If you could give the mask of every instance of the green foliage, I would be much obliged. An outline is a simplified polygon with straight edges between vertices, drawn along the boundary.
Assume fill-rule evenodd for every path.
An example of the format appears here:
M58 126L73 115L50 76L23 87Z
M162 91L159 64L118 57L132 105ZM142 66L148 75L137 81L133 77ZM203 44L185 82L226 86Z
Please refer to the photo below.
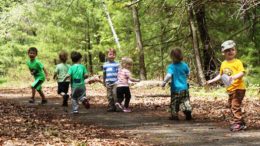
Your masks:
M109 48L117 48L110 28L101 2L96 0L69 0L71 1L61 0L57 1L51 0L33 0L29 1L21 0L2 0L0 6L0 76L6 76L23 79L28 77L25 61L27 58L27 49L31 46L36 46L39 50L38 57L52 74L54 67L53 59L58 59L58 52L65 49L69 52L73 50L78 50L85 56L91 53L94 66L94 73L99 73L101 64L98 57L99 52L104 52ZM139 17L145 53L145 61L147 69L148 78L162 78L166 67L171 61L168 55L172 47L179 46L184 48L185 59L189 64L194 74L194 56L191 39L185 1L172 0L162 1L147 0L138 2ZM220 45L224 40L231 39L236 41L238 48L238 56L245 64L248 71L248 81L254 83L260 82L257 79L259 75L259 53L260 23L254 23L253 16L255 8L253 7L248 10L250 17L245 22L241 15L235 17L240 7L238 4L215 2L206 2L206 19L212 47L214 48L218 58L222 60L220 49ZM136 47L135 31L133 26L132 11L131 7L126 7L131 1L124 0L118 1L105 1L121 44L122 48L117 50L117 60L124 56L128 56L134 58L134 74L138 75L138 51ZM88 66L89 58L85 57L82 62ZM20 75L15 75L18 71ZM258 8L255 13L259 12Z

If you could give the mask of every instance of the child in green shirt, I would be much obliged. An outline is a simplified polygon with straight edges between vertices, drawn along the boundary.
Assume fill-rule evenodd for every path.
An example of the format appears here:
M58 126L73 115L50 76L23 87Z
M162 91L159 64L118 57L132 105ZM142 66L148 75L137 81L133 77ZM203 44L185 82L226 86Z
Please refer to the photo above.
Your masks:
M54 77L53 78L57 80L58 86L58 88L57 93L61 95L63 98L63 102L62 106L68 106L68 101L69 97L68 93L69 85L70 81L68 80L63 81L63 80L66 76L70 67L70 65L66 63L66 62L68 58L68 53L64 51L61 51L59 54L59 58L61 63L57 65L54 73Z
M30 59L26 63L31 73L31 75L33 75L35 80L34 81L31 86L32 88L32 96L30 100L29 99L29 103L34 103L35 101L35 96L36 90L40 95L42 99L41 105L42 104L46 104L47 102L47 101L43 92L42 91L42 86L41 86L45 80L45 79L49 80L47 71L46 70L43 65L36 57L38 53L38 52L37 48L33 47L32 47L28 49L28 55Z
M81 101L83 105L84 105L86 109L90 108L90 105L88 100L86 97L86 92L85 81L84 81L88 76L88 72L85 66L81 64L80 64L82 56L79 52L74 51L72 52L71 53L71 57L73 64L69 69L69 70L66 76L63 81L68 80L66 79L71 78L71 86L72 96L71 94L72 100L72 113L77 114L79 105L78 106L78 101Z

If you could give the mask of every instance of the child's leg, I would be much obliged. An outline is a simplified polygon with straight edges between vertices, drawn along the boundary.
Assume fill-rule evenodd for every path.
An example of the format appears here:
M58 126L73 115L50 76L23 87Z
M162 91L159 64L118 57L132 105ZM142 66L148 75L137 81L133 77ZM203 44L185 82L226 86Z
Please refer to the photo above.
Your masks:
M178 119L179 106L180 102L179 93L173 92L171 94L171 102L170 106L171 112L171 117L175 119Z
M78 100L78 96L77 98L78 94L77 96L77 91L74 87L74 89L72 88L71 105L72 103L72 113L78 113L78 107L79 109Z
M69 82L59 82L58 85L58 94L62 95L63 99L63 103L62 106L68 106L68 102L69 96L67 93L68 93L69 86Z
M186 116L186 120L191 120L192 118L191 116L192 108L190 104L190 100L189 91L187 90L180 93L181 100L180 104L180 108L184 113Z
M117 96L117 85L115 83L112 87L112 95L114 103L117 101L118 101Z
M46 100L45 96L42 90L39 90L38 92L40 95L42 99L42 100Z
M41 86L43 82L43 80L38 79L34 79L36 80L32 83L31 88L32 86L32 99L28 102L33 103L34 102L36 90L38 91L41 90L42 87Z
M124 108L123 107L121 104L124 99L124 87L117 87L116 90L116 94L117 92L116 97L117 97L115 101L115 103L116 111L121 112L122 112Z
M131 100L131 95L129 87L125 87L125 103L124 104L125 108L129 108L130 98Z
M32 98L34 101L36 90L36 89L32 87L31 90L32 88Z
M115 111L116 107L115 106L113 95L113 87L111 86L107 86L107 93L108 105L108 109L106 110L111 111Z
M117 102L121 104L124 98L124 94L123 87L117 87L116 91L117 95L117 101L114 102Z
M244 124L244 122L241 109L242 101L245 95L245 90L237 90L232 94L230 94L231 106L231 111L233 116L231 122L231 124Z

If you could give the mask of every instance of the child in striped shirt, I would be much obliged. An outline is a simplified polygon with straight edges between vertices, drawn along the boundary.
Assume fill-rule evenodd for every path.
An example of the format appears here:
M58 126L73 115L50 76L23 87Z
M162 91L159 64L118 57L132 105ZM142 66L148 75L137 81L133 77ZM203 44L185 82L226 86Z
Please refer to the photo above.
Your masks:
M115 112L116 110L115 104L116 96L116 85L117 77L118 73L119 63L118 63L114 61L116 57L116 53L115 49L111 48L108 51L107 55L107 59L108 61L104 63L103 68L103 81L104 85L107 89L108 109L107 107L107 111L110 112Z

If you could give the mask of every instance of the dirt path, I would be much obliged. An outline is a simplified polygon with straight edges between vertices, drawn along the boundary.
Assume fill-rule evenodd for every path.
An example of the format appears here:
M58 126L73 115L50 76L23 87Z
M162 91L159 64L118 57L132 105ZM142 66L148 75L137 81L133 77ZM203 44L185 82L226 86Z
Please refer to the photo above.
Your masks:
M224 145L240 146L245 145L260 145L260 130L256 127L249 127L249 130L233 133L228 130L228 123L226 120L222 120L222 117L218 115L215 117L220 117L219 119L210 120L206 118L202 118L194 114L195 120L189 122L182 120L177 122L167 120L168 114L165 104L154 104L147 106L147 104L140 103L139 99L133 99L133 113L122 113L118 112L110 113L106 112L106 101L105 97L91 97L92 105L91 109L87 110L80 108L80 114L76 115L77 116L70 114L70 107L65 111L60 105L61 99L55 97L49 98L49 103L45 106L33 105L27 104L28 97L19 98L20 95L12 94L2 94L1 100L11 102L20 106L29 107L34 109L37 111L45 111L53 116L57 115L57 117L61 116L80 124L85 125L94 125L98 128L102 128L115 132L108 137L100 136L98 137L101 138L113 140L124 141L123 145L170 145L168 146L177 145L188 145L192 146L203 145L207 146ZM112 145L120 145L120 142L109 144ZM166 101L160 101L160 103L164 103L169 99L165 99ZM103 142L99 145L106 145L106 142ZM253 120L259 120L258 116ZM117 139L117 131L119 135ZM195 108L196 104L194 104Z

